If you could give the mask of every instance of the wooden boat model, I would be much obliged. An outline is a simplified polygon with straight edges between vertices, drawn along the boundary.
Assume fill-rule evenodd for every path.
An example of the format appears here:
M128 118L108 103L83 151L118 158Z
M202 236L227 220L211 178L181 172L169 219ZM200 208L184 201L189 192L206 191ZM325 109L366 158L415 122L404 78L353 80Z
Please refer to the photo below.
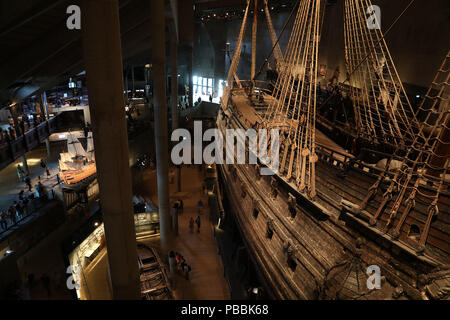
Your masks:
M280 168L274 175L261 176L260 170L264 165L260 158L257 164L219 165L222 186L265 289L274 299L450 299L450 184L447 173L450 119L448 105L441 105L449 98L450 52L446 57L420 109L416 113L412 110L380 30L372 30L365 40L358 38L367 17L364 9L371 1L346 0L346 53L349 74L353 74L361 87L354 87L351 93L356 116L353 125L362 140L373 137L373 148L367 150L376 161L370 164L359 153L354 154L325 135L316 127L317 109L318 44L320 37L321 0L300 0L293 29L278 78L270 94L253 78L250 86L244 87L236 74L245 26L251 0L248 5L230 69L217 123L224 137L227 129L280 129ZM380 270L380 286L373 288L369 284L374 266ZM381 153L379 145L393 152ZM366 53L356 51L367 45Z
M83 147L77 138L75 138L69 133L67 141L68 152L60 154L59 166L60 172L60 176L65 183L69 185L77 183L87 178L96 173L96 167L92 132L89 132L87 139L87 152Z

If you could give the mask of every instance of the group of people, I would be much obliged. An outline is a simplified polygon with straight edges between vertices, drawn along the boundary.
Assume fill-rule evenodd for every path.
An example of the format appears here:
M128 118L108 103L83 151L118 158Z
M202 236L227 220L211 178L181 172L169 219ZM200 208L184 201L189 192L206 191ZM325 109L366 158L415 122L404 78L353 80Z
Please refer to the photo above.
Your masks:
M171 271L175 271L178 273L182 273L188 281L189 279L189 274L191 271L191 265L187 264L186 260L181 254L177 252L171 251L169 254L169 263L174 270Z
M14 203L6 210L0 210L0 226L4 232L10 227L14 225L23 218L27 216L31 213L30 206L29 208L30 201L34 199L34 194L26 195L24 190L20 190L18 197L19 199L14 201Z
M24 134L33 127L39 125L43 121L39 114L34 114L32 121L26 113L23 113L20 119L17 120L17 127L11 118L10 121L10 125L7 130L0 130L0 145L12 142L19 137Z
M17 167L17 171L19 180L25 183L27 187L28 191L21 190L18 194L18 199L6 210L0 210L0 228L4 231L10 227L14 225L23 218L27 216L31 213L29 206L31 201L36 198L47 198L47 190L41 182L39 177L38 183L35 187L35 193L33 190L30 177L19 164ZM50 172L44 160L41 160L40 166L47 175L50 176Z
M6 210L0 210L0 226L2 229L2 231L6 231L10 227L16 225L18 221L19 221L32 213L32 209L30 208L30 204L32 200L36 199L36 194L32 192L30 187L28 194L23 190L20 191L18 195L18 200L14 200L13 204ZM46 198L46 190L40 180L36 186L36 190L39 198ZM29 187L31 184L28 179Z
M200 233L201 219L198 215L194 222L194 220L193 217L190 218L189 225L190 232L193 233L194 231L194 224L198 225L197 226L197 233Z

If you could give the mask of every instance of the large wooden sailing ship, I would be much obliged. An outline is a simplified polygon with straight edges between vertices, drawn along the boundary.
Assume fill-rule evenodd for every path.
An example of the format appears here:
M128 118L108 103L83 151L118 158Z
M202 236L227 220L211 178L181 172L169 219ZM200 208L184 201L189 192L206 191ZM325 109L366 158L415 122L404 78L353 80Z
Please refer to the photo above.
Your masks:
M328 99L321 94L318 84L318 62L323 2L319 0L298 0L291 35L283 56L271 22L268 23L274 48L278 78L270 88L256 80L254 61L252 65L251 81L241 81L236 74L249 12L257 0L248 1L230 69L217 123L224 136L227 129L279 129L279 169L271 176L260 176L260 170L265 164L219 165L222 185L264 284L270 295L277 299L450 299L450 180L447 174L449 159L450 127L448 82L450 75L450 51L445 58L420 108L413 111L380 29L367 29L369 0L345 0L345 53L347 68L347 83L335 86L335 92L345 87L352 104L352 116L344 123L327 120L320 111ZM369 266L378 266L381 272L381 286L375 289L367 285ZM348 144L335 142L325 134L337 130L347 136ZM255 57L256 27L253 31L253 62ZM259 144L272 140L270 134ZM264 1L267 17L270 21L266 1Z

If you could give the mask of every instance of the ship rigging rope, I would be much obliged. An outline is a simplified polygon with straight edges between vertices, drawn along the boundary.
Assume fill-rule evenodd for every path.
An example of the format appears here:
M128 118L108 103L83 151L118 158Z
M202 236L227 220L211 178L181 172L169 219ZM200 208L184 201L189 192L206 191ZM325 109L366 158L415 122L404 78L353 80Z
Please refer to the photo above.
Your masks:
M372 115L370 109L369 112L364 104L362 113L353 102L354 108L355 120L356 124L357 136L362 137L373 137L372 133L375 129L375 127L381 127L377 124L372 122L368 125L363 126L362 119L362 114L364 115L366 120L372 118ZM347 76L344 82L350 83L350 80L353 74L360 69L361 65L370 57L372 53L371 52L364 57L364 58L360 60L358 64L357 63L351 71L347 62ZM382 37L377 41L376 45L383 41L395 25L399 20L405 13L414 2L416 0L411 0L409 4L405 8L389 27ZM345 45L346 49L349 47L349 36L353 33L349 32L351 23L348 18L348 13L347 0L346 0L345 9ZM336 94L339 91L335 91L324 100L319 107L319 110L323 108ZM348 56L349 52L345 50L346 63L349 58ZM359 93L352 93L353 99L355 95L358 97ZM370 132L361 131L365 129ZM371 140L370 138L367 140Z
M268 25L269 32L274 50L273 49L273 54L277 64L277 66L281 63L283 62L283 56L275 30L272 21L268 5L268 0L264 0L264 8L266 16L267 25Z
M448 151L445 146L450 144L448 140L448 132L450 124L449 96L450 64L450 51L449 51L437 72L416 114L417 118L425 117L419 128L419 132L414 138L413 142L408 148L399 167L396 171L388 189L396 192L386 225L387 228L395 221L398 212L403 202L405 207L395 228L395 233L398 235L404 222L414 208L416 200L428 207L427 218L419 240L419 249L423 251L431 226L432 217L439 213L438 203L440 194L444 185L449 166ZM427 181L437 187L429 190L428 194L419 190L420 184L427 184ZM442 166L432 163L438 158L443 161ZM390 165L386 165L385 171L380 175L379 180L385 175ZM400 156L397 149L392 158ZM378 184L371 187L371 191L378 188ZM434 175L427 174L430 169ZM421 200L416 198L417 194L421 196ZM430 92L437 92L433 97ZM383 199L387 197L392 195L385 194ZM444 146L443 150L437 151Z
M349 72L347 80L351 79L350 75L355 74L350 83L358 131L373 136L375 141L380 142L405 145L405 141L413 140L419 125L393 61L381 30L377 28L371 29L367 28L367 21L371 18L365 9L371 6L370 0L345 0L345 27L346 65ZM398 21L411 3L394 22Z
M274 90L271 101L263 117L263 125L280 129L280 142L281 154L280 173L285 174L287 179L294 177L301 191L308 189L310 197L314 198L316 194L315 181L315 163L317 162L315 128L317 92L316 88L317 82L319 36L320 20L320 0L302 0L299 5L293 28Z
M293 16L296 11L298 4L300 4L300 1L296 1L297 4L293 6L292 10L287 21L285 23L279 35L275 44L272 48L271 51L266 58L263 63L260 67L253 80L256 80L262 72L263 69L274 52L280 40ZM284 63L284 57L282 54L283 60ZM280 66L278 66L278 71L280 68Z
M224 105L228 106L228 99L230 91L233 87L233 78L236 73L238 67L241 54L242 45L243 39L245 32L250 3L250 0L247 0L247 5L244 16L239 35L237 44L229 70L227 78L227 82L226 87L224 91L223 98Z

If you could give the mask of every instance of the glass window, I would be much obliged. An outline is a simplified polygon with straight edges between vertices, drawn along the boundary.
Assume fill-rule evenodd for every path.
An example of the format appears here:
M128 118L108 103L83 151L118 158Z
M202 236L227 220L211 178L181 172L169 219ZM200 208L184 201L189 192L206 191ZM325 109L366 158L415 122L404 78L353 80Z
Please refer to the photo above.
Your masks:
M193 84L197 84L198 78L197 76L193 76Z
M207 86L207 78L203 78L203 86Z
M208 81L208 85L209 87L213 87L213 79L209 78Z
M198 77L198 85L202 85L202 82L203 78L202 77Z

